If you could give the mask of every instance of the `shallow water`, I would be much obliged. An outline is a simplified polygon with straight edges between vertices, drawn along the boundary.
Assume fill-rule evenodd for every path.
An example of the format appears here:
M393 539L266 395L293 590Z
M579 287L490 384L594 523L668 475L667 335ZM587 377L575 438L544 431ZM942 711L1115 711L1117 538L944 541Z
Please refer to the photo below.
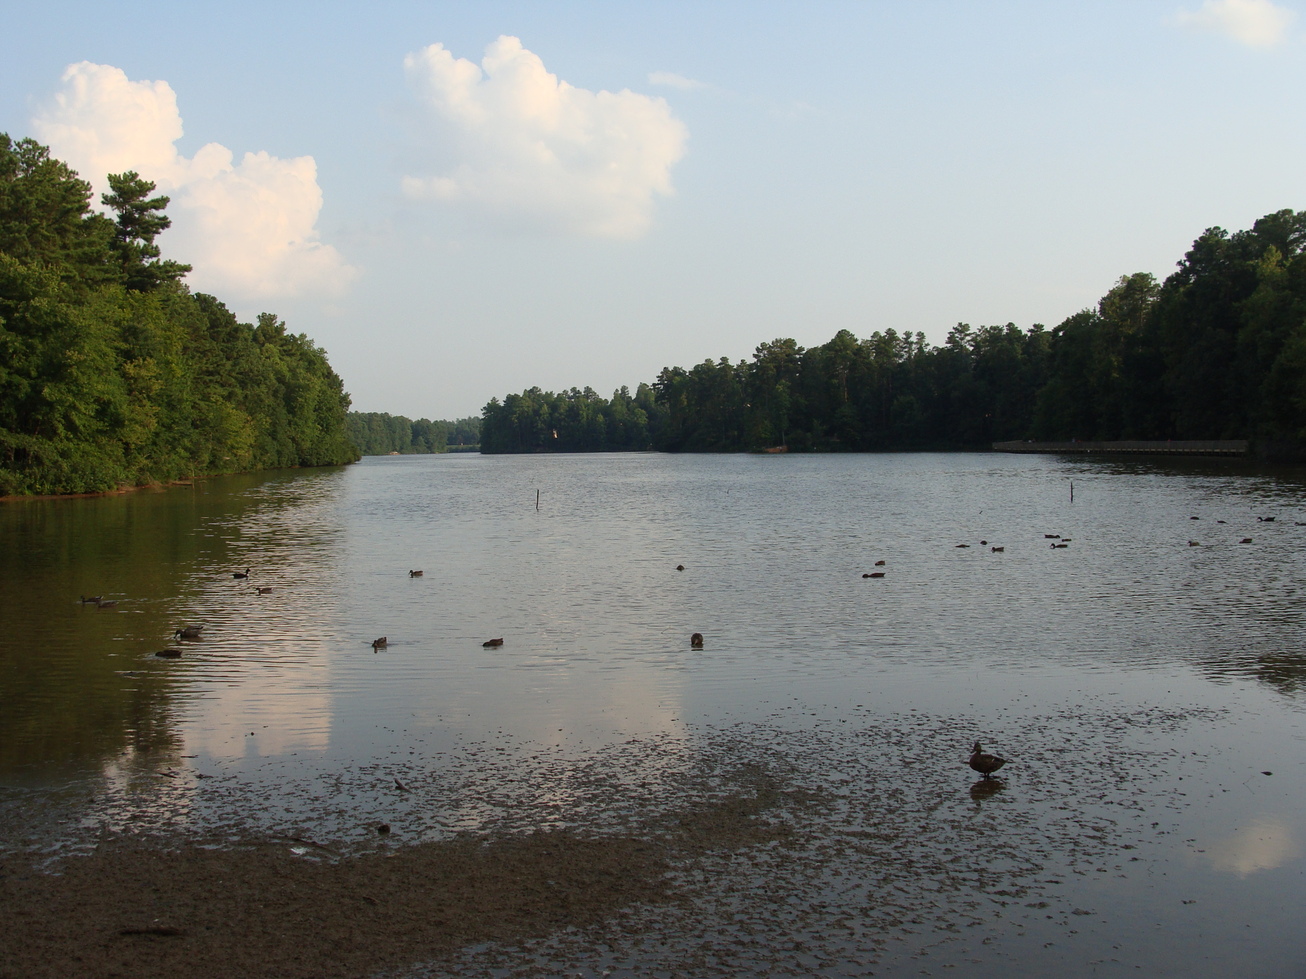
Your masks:
M1303 608L1306 483L1301 472L1195 460L1168 463L989 455L429 457L371 458L346 469L214 479L186 488L90 500L36 501L1 507L0 780L9 844L73 851L107 831L311 833L316 839L363 840L382 819L404 840L500 827L613 824L757 768L813 803L778 807L802 843L684 872L700 899L688 916L658 911L653 948L632 924L605 936L560 936L536 949L470 949L456 974L528 975L580 964L597 974L869 974L957 968L970 975L1149 973L1287 975L1306 971L1295 911L1306 899ZM963 761L974 739L1011 758L997 789L977 784ZM188 624L203 625L200 641L171 638ZM118 601L111 609L79 602L84 594Z

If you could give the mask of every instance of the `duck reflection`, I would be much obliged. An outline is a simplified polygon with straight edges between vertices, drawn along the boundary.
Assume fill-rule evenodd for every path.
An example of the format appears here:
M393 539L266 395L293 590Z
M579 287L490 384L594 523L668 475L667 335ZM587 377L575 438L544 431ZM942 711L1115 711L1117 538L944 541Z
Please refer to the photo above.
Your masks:
M969 790L970 796L975 803L982 803L1005 789L1005 781L1000 778L983 778L973 783Z

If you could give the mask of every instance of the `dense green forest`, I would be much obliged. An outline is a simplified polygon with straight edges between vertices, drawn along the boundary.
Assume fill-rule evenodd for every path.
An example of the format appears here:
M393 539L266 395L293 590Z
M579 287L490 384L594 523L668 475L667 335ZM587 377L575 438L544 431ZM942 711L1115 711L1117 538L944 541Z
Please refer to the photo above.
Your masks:
M1202 234L1163 284L1146 272L1122 277L1096 306L1070 316L1055 328L957 325L940 346L927 345L924 335L885 330L861 339L844 330L822 346L805 349L787 338L759 345L749 361L707 360L692 369L666 367L652 385L641 384L633 400L624 387L609 402L588 389L555 394L536 389L490 401L483 410L482 452L581 451L652 448L670 451L740 451L785 446L792 450L860 450L982 448L997 440L1250 439L1266 454L1300 455L1306 435L1306 214L1285 210L1260 218L1251 229L1231 234L1214 227Z
M413 420L406 417L374 412L354 412L350 411L346 420L348 434L352 444L363 455L442 453L448 451L467 451L479 447L481 419L477 417L435 421L424 419Z
M256 324L242 323L215 297L190 292L180 279L191 268L162 258L154 238L169 226L166 196L152 196L155 186L132 172L108 176L111 192L102 196L115 218L91 209L91 186L37 143L0 134L0 494L89 492L187 477L278 467L342 464L358 458L344 428L349 399L321 349L268 312Z
M615 392L611 400L605 400L590 388L576 389L556 394L532 388L519 395L508 395L502 404L495 398L483 409L481 432L481 452L486 453L549 451L619 451L646 450L654 447L655 420L662 417L653 388L641 383L633 398L625 387Z

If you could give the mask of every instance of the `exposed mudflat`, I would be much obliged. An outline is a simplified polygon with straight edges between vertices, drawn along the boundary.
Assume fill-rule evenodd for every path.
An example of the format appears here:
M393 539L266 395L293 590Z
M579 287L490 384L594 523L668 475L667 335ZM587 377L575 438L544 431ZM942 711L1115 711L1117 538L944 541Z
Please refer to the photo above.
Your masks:
M366 770L256 783L177 768L138 772L75 804L32 791L1 797L0 976L88 976L769 976L917 974L950 968L971 976L1131 971L1151 954L1133 924L1102 922L1092 896L1162 876L1185 849L1176 834L1195 806L1228 789L1213 772L1219 729L1233 719L1211 708L1117 710L1095 705L1005 722L1000 739L990 739L979 719L830 710L788 719L628 741L578 759L528 746L482 745L458 759L380 761ZM963 762L975 737L1010 759L1000 779L978 780ZM1160 928L1198 902L1166 893L1147 924ZM159 801L185 788L185 807Z

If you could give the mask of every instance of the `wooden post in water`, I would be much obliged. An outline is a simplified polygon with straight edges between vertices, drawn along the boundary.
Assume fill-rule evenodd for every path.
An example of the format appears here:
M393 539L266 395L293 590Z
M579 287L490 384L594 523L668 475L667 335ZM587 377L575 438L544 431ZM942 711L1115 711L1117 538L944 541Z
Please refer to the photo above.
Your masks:
M1070 502L1073 503L1074 499L1073 480L1070 480Z
M536 508L538 512L540 505L540 491L541 490L537 489L536 504Z

